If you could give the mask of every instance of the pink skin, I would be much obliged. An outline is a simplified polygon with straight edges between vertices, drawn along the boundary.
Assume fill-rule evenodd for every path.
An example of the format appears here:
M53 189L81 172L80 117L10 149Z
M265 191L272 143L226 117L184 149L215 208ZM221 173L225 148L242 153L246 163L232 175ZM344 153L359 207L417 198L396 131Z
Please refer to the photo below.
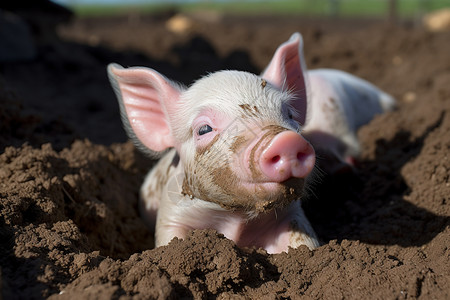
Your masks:
M259 164L261 170L268 180L276 182L282 182L292 177L299 178L304 178L311 172L314 167L315 159L315 152L309 143L300 135L292 131L284 131L275 136L267 147L262 153L260 157Z

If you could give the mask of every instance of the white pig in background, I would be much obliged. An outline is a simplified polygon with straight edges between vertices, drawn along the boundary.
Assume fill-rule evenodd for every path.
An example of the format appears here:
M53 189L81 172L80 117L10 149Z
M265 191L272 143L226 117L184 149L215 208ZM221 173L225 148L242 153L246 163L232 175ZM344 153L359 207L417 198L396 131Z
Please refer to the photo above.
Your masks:
M152 228L156 225L155 234L156 246L166 245L174 237L183 238L192 229L214 228L240 246L263 247L268 253L278 253L303 244L313 249L319 246L319 242L301 207L301 200L316 163L314 147L325 154L324 171L334 172L358 155L359 149L356 132L359 127L368 122L377 114L392 108L395 100L368 82L343 72L334 70L322 70L306 71L301 34L297 33L279 47L267 68L261 76L239 71L219 71L200 79L188 88L171 81L152 69L141 67L123 68L115 63L108 66L108 74L119 101L123 122L129 135L139 147L154 157L165 154L147 176L141 190L140 208L142 216Z

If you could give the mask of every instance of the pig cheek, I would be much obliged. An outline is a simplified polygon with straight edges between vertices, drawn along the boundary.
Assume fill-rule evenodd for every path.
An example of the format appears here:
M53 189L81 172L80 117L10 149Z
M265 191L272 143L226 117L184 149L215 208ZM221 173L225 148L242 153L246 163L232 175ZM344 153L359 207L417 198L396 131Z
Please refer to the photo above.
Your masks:
M215 135L213 139L205 146L200 146L196 143L193 143L194 147L185 150L186 155L184 162L184 180L182 186L182 193L193 198L193 197L212 202L219 202L223 197L223 191L217 186L219 185L213 183L213 175L216 170L226 168L229 163L229 154L224 149L223 141L221 141L219 135Z
M248 192L239 188L240 180L233 171L231 160L233 159L232 151L229 151L228 143L225 143L216 138L209 147L201 148L197 149L191 164L185 164L185 177L182 188L182 193L192 198L195 197L200 199L218 204L225 208L234 209L242 207L239 200L244 194L249 194Z
M246 151L251 141L251 139L245 136L241 135L235 137L229 148L230 152L230 161L229 165L232 170L234 170L235 176L239 178L246 179L253 178L255 175L252 168L253 164L249 167L248 159L246 155Z

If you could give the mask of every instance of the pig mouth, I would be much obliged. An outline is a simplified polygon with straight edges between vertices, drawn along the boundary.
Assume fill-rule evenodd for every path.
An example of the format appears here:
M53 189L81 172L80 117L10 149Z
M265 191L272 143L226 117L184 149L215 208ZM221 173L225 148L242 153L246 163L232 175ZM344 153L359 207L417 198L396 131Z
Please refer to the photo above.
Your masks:
M295 194L299 195L303 189L303 180L296 178L291 178L283 182L271 181L241 181L242 187L250 191L264 191L269 194L274 194L285 193L286 191L290 194Z
M298 200L302 197L304 188L304 179L292 178L282 182L264 181L242 180L233 175L231 169L222 169L221 172L217 172L213 177L213 182L218 188L215 193L211 193L208 189L204 189L201 185L197 185L197 192L201 199L218 204L222 207L228 210L247 212L255 216L260 213L267 212L273 209L287 206L294 201Z
M292 178L282 182L243 182L242 187L234 202L233 203L244 210L256 213L265 213L277 208L283 208L295 201L299 200L303 196L304 181L296 178ZM251 197L246 197L247 195Z

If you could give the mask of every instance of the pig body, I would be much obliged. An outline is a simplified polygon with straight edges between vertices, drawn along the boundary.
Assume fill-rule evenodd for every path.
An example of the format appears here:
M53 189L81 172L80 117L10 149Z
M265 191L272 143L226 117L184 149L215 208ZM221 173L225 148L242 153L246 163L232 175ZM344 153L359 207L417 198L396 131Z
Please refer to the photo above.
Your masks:
M333 155L336 162L344 164L358 152L356 129L391 104L384 104L385 94L367 82L342 72L327 70L306 72L303 57L301 36L295 33L289 41L279 47L268 67L261 76L239 71L220 71L202 78L188 88L175 84L154 70L143 68L124 68L111 64L108 69L110 79L118 97L124 123L130 135L141 148L154 155L168 150L147 176L141 189L140 211L151 228L155 227L156 246L165 245L174 237L183 238L191 229L214 228L241 246L262 247L270 253L278 253L304 244L312 250L320 244L301 207L301 200L305 192L305 185L315 165L315 151L304 135L320 148Z
M359 128L372 120L374 116L393 109L396 101L389 95L365 80L342 71L329 69L308 70L309 87L308 98L309 98L308 119L303 129L303 135L313 144L314 148L325 161L320 166L328 173L335 173L352 165L360 152L360 146L356 135Z

